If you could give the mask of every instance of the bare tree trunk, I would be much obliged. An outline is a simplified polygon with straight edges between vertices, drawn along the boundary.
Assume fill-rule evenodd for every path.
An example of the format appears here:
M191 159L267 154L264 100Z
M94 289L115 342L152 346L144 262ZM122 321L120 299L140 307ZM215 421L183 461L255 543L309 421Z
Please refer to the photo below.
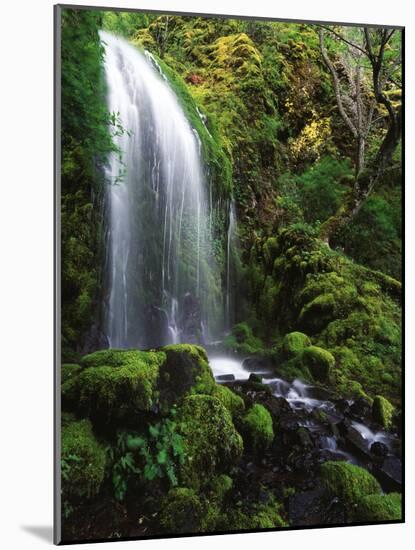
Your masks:
M390 162L393 154L400 140L402 131L402 111L400 107L397 114L394 118L394 122L390 125L386 135L375 158L374 162L357 177L353 187L344 199L342 204L334 216L330 217L321 227L320 232L320 238L328 243L333 235L337 233L353 220L372 191L387 166Z

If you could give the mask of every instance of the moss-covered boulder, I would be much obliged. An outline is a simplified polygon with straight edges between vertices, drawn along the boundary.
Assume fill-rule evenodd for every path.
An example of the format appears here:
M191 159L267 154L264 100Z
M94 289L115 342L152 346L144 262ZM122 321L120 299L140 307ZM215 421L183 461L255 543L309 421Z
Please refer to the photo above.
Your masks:
M75 501L78 499L87 499L96 495L99 491L104 479L106 460L106 452L104 447L97 441L92 430L92 426L89 420L85 419L78 421L71 421L68 417L62 425L61 448L62 496L65 501Z
M83 357L81 363L84 368L76 379L76 387L78 406L82 413L92 417L98 417L104 420L120 420L144 411L149 411L158 404L158 398L157 385L160 367L166 360L165 352L146 352L135 350L115 350L111 349L99 351Z
M382 495L377 494L364 496L358 503L354 515L354 520L360 522L392 521L397 520L402 520L401 500L401 494L397 493L391 493Z
M159 379L157 387L162 408L168 412L173 403L177 403L182 396L189 394L210 394L216 389L216 384L210 368L208 362L206 351L200 346L187 344L168 345L160 350L165 354L166 359L161 365L159 371Z
M263 344L261 340L253 334L252 328L246 323L239 323L234 325L229 335L225 338L223 343L224 347L234 352L247 355L252 355L260 352L263 348Z
M218 473L225 471L237 463L243 451L243 443L241 437L233 425L231 415L222 403L215 397L204 395L193 395L184 398L182 405L178 409L176 419L178 432L183 438L184 459L179 472L179 479L183 485L190 487L197 488Z
M321 466L321 477L324 484L331 494L338 497L347 507L354 506L360 502L363 497L368 495L381 494L381 488L377 480L366 470L350 463L341 461L337 462L332 461L328 461Z
M303 363L308 369L315 380L319 382L324 382L328 380L330 375L331 370L335 364L335 360L332 354L326 350L317 346L310 346L303 350L302 359Z
M254 404L241 419L241 428L244 439L252 450L256 453L260 453L268 448L272 444L274 437L273 424L271 415L265 407L259 404Z
M290 359L296 356L302 352L306 347L311 346L311 342L308 336L301 332L295 331L285 335L282 342L282 354L285 359Z
M229 388L225 386L217 384L214 390L212 395L218 399L227 409L233 417L242 412L245 408L245 404L243 399Z
M177 487L170 490L162 502L161 511L158 518L160 526L164 533L169 534L186 534L197 533L202 530L202 526L204 514L203 508L200 499L194 490L182 487Z
M96 352L83 357L80 365L65 365L62 389L62 398L64 404L79 410L82 414L105 421L122 421L128 418L132 420L143 412L155 412L168 413L172 405L186 395L199 393L210 394L215 390L216 384L209 366L205 350L197 345L180 344L149 351L108 349Z
M79 374L82 370L82 366L78 364L69 364L62 364L61 369L61 390L62 408L72 408L76 405L78 396L77 387L77 378Z
M217 522L216 527L218 531L239 531L265 529L276 529L288 526L280 514L281 506L277 503L272 501L272 503L253 506L252 509L245 510L241 508L235 508L228 510L220 516Z
M383 427L387 429L391 428L394 411L394 407L384 396L376 395L373 401L372 410L372 417L374 421Z

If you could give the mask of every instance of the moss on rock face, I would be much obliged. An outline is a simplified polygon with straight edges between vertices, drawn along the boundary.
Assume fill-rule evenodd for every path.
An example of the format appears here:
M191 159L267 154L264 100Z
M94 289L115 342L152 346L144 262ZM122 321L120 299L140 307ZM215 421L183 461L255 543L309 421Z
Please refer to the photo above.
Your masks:
M120 420L141 411L149 411L157 404L158 396L156 388L160 368L167 356L162 352L144 352L136 350L111 350L99 351L84 357L81 363L85 367L76 380L76 389L79 408L83 413L94 417L98 416L104 420Z
M218 531L238 531L264 529L273 529L286 527L287 523L283 519L280 514L280 505L273 501L269 504L265 505L256 505L252 510L234 509L227 510L226 513L222 514L218 520L216 527Z
M259 404L254 404L242 418L242 429L244 437L251 449L255 452L259 453L267 449L271 444L274 438L274 433L273 429L272 418L268 410L263 406Z
M376 395L373 401L372 410L372 417L374 421L383 427L387 429L391 427L394 410L393 406L384 396Z
M358 503L355 511L354 520L360 522L368 522L385 521L402 520L401 500L401 494L397 493L389 493L391 494L379 495L377 494L364 496Z
M166 497L163 499L161 512L159 516L159 522L163 532L171 534L175 533L180 534L187 534L200 532L202 528L203 512L202 505L198 496L193 489L178 487L170 490Z
M326 382L329 378L331 369L332 369L335 363L335 359L331 353L317 346L310 346L304 350L302 356L302 360L304 364L309 370L315 380L321 382Z
M63 384L74 378L82 369L81 365L75 364L62 364L61 369L61 383Z
M184 459L179 471L179 479L186 486L197 488L204 482L217 473L228 469L237 462L242 454L243 448L242 438L233 425L231 415L221 402L215 397L203 395L193 395L185 398L177 413L177 430L183 439Z
M158 388L162 409L168 411L172 405L185 395L190 394L210 394L215 390L216 384L209 366L206 352L201 346L186 344L178 344L164 347L160 350L166 355L166 361L160 366Z
M262 341L258 338L254 336L251 327L246 323L238 323L232 328L231 332L232 333L225 338L223 343L226 348L237 353L245 354L246 355L255 354L261 351L263 347Z
M106 459L106 455L105 448L99 444L94 435L92 430L92 426L89 420L85 419L80 421L70 422L65 422L62 427L61 452L62 490L62 498L67 501L76 498L89 499L98 493L104 479Z
M360 502L363 496L376 494L380 494L381 488L377 480L366 470L353 464L341 461L339 462L330 461L325 463L321 466L321 475L323 482L332 495L339 497L346 506L353 506Z
M311 342L309 338L305 333L297 332L292 332L285 335L282 344L282 353L285 358L290 359L296 356L300 353L307 347L311 345Z
M245 404L243 400L240 396L236 394L228 387L217 384L214 391L212 395L218 399L226 408L230 412L233 417L244 410Z

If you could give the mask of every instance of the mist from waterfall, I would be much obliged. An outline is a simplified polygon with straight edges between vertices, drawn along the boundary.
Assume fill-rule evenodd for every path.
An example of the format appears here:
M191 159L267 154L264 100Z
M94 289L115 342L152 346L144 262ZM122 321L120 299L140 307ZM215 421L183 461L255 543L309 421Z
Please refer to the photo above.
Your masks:
M177 342L203 342L209 340L223 323L224 310L220 276L213 252L209 218L209 203L207 199L200 138L190 125L176 97L153 57L147 51L143 53L123 39L106 32L100 32L105 50L104 64L107 87L107 102L110 113L115 113L123 129L117 132L113 139L119 150L111 155L106 173L108 183L105 200L106 238L105 295L105 331L111 347L138 347L145 348Z

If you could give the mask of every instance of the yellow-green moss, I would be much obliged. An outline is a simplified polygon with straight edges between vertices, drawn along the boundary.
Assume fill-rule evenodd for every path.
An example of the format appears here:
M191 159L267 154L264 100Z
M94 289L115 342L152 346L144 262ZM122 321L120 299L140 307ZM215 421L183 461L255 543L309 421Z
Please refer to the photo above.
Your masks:
M238 462L243 450L243 440L234 427L230 413L217 398L204 395L193 395L185 398L177 413L177 430L183 438L184 460L180 468L179 480L186 486L197 488L202 484L221 471L225 471Z
M324 382L328 380L330 376L330 372L336 362L332 354L326 350L316 346L309 346L302 352L302 360L304 364L309 370L315 380L320 382Z
M376 395L373 401L372 410L372 414L373 420L379 424L383 427L387 429L391 427L394 410L393 406L384 396Z
M217 384L214 390L212 395L218 399L227 409L231 413L232 417L240 413L244 410L245 406L243 399L238 395L233 392L230 388Z
M366 470L353 464L341 461L339 462L330 461L325 463L321 467L321 477L323 482L332 495L338 497L347 506L354 506L359 503L364 496L381 493L381 488L377 480Z
M202 528L203 512L202 505L198 496L193 489L178 487L170 490L166 497L162 501L161 511L158 518L161 529L164 533L173 534L188 534L200 532Z
M267 449L272 443L274 436L272 418L268 410L263 406L259 404L254 404L242 418L242 428L244 439L253 451L259 453Z
M74 498L89 498L94 496L98 493L104 479L106 459L106 454L105 449L96 439L93 433L91 424L89 420L85 419L80 421L70 422L66 422L62 427L61 452L62 490L62 496L64 500L70 500Z
M354 521L361 522L392 521L395 520L402 520L401 500L401 495L398 493L391 493L382 495L377 494L364 496L358 503L354 515Z
M119 419L124 418L139 411L149 411L158 400L158 393L156 389L160 366L166 361L166 355L162 352L144 352L136 350L103 350L84 357L81 364L85 367L76 380L76 388L79 406L80 410L89 415L98 415L105 419Z
M282 351L283 355L286 359L290 359L296 356L300 353L307 347L311 345L311 342L309 338L306 334L297 331L286 334L282 342Z

